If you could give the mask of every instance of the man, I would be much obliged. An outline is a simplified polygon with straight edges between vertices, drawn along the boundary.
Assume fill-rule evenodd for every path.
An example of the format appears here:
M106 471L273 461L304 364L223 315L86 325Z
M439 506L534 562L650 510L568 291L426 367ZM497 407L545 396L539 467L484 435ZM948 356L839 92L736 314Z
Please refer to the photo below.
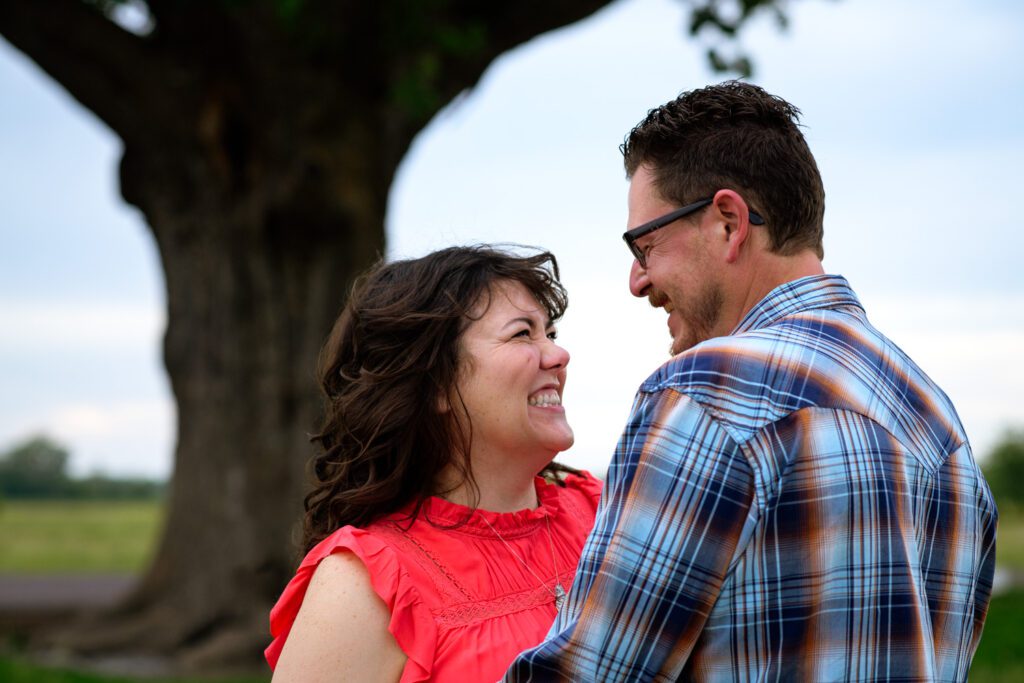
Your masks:
M627 242L635 258L630 275L631 292L667 312L674 356L642 384L611 466L595 529L587 542L571 594L544 643L520 656L506 678L510 681L666 681L965 680L991 598L997 511L950 400L902 351L872 327L848 282L821 269L824 193L818 169L798 126L799 110L753 85L731 81L684 94L648 114L621 146L630 183Z

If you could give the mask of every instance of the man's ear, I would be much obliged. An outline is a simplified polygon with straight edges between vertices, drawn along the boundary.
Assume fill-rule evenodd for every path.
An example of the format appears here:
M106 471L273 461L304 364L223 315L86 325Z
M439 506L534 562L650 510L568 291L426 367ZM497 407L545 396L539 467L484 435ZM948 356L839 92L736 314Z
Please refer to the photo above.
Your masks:
M733 263L739 258L741 249L748 239L750 230L749 213L750 209L741 195L733 190L721 189L714 196L712 206L723 227L721 236L725 250L725 259L727 263Z

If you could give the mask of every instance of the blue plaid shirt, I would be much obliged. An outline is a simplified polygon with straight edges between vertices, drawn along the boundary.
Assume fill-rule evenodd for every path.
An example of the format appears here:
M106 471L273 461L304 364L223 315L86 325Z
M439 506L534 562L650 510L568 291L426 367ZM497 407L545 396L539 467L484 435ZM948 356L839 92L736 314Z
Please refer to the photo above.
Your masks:
M587 541L571 593L544 643L520 655L506 676L506 681L804 681L821 680L964 681L982 631L992 587L997 513L991 494L975 462L963 428L949 399L902 351L871 326L856 296L841 276L813 276L779 286L747 314L732 335L707 341L671 359L642 384L614 457L594 530Z

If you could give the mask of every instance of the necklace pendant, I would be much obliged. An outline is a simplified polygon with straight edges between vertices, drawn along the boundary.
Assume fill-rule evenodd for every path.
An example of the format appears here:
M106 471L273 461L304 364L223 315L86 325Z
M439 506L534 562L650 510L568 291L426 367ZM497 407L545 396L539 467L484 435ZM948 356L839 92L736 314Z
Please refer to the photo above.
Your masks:
M560 610L560 609L564 603L567 596L566 592L560 582L556 582L554 589L554 599L556 610Z

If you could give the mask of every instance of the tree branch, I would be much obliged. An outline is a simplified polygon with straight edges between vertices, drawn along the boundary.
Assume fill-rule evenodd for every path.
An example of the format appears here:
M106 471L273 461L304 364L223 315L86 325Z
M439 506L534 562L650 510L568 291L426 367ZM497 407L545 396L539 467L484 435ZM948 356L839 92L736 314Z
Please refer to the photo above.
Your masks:
M76 99L124 139L129 139L151 123L150 116L168 115L150 106L161 100L154 95L158 84L166 80L160 73L168 71L157 55L146 46L146 41L119 27L94 8L79 0L32 0L25 2L0 2L0 34L34 61Z

